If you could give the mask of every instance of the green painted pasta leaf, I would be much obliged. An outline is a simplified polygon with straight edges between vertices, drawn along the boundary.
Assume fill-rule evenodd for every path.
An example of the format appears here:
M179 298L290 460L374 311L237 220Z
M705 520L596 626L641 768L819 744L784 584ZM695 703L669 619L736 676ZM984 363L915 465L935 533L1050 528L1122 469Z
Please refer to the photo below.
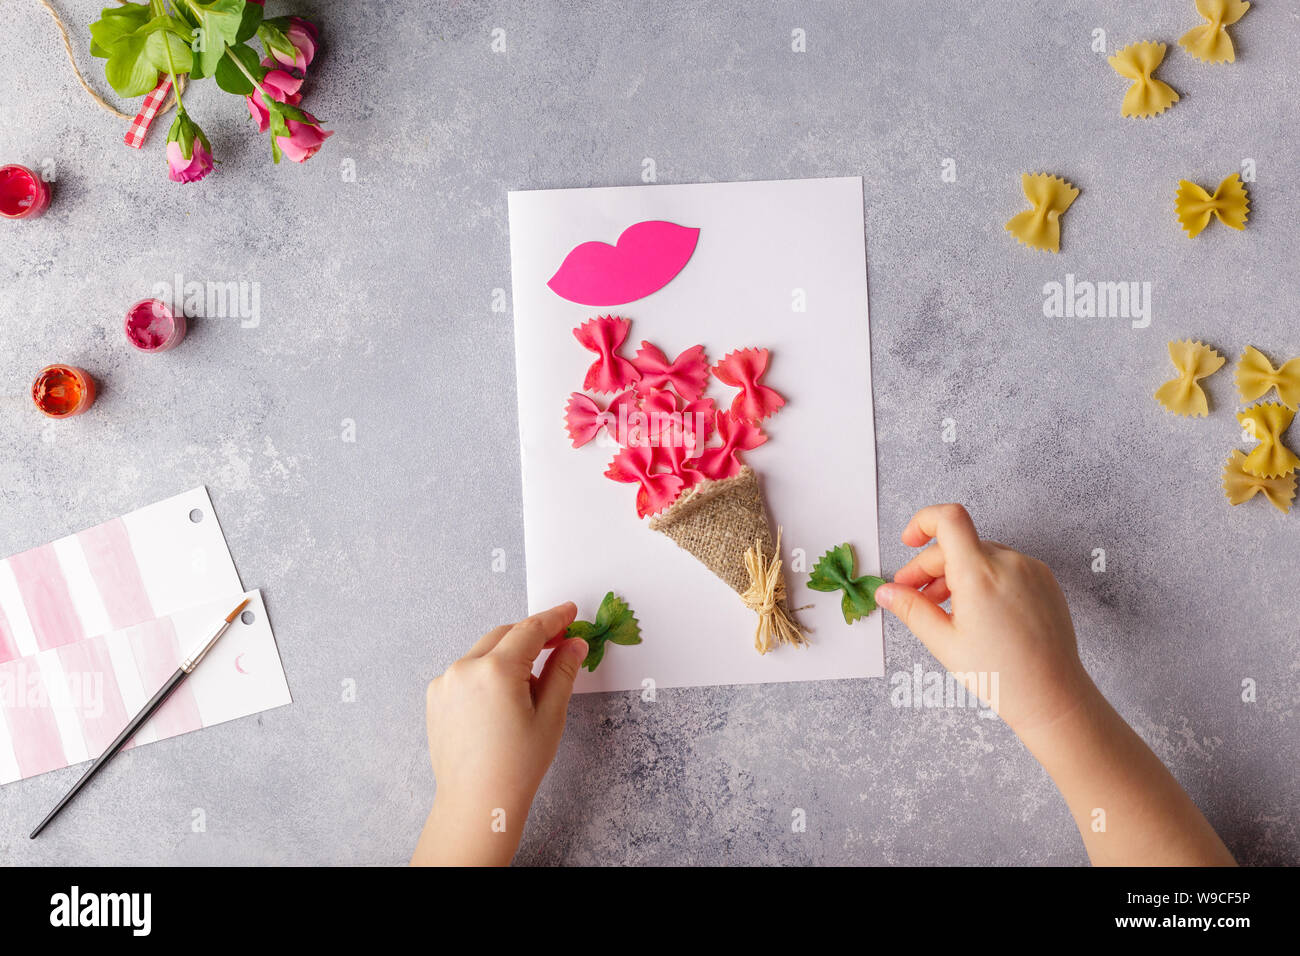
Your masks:
M870 575L854 576L855 556L851 545L847 542L826 552L813 567L808 584L809 589L825 592L844 591L841 606L845 622L851 624L873 612L877 607L874 597L876 589L886 581L882 578Z

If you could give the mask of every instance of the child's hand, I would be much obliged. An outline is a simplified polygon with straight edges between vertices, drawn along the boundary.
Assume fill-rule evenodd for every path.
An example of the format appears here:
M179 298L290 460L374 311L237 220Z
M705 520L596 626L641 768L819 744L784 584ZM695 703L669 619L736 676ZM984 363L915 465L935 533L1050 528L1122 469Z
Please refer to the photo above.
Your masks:
M431 759L437 786L435 802L412 863L507 864L514 855L533 798L557 751L576 674L587 653L587 644L579 638L565 639L565 629L575 620L576 607L569 602L512 625L503 625L483 636L462 659L429 684L427 694L427 725ZM545 647L554 647L539 676L530 673L536 659Z
M949 504L926 507L914 516L901 536L903 543L913 547L928 546L876 592L876 601L897 615L954 676L980 672L997 675L996 699L986 701L1019 734L1070 711L1096 690L1079 659L1074 632L1066 602L1050 570L1043 563L997 543L980 540L970 516L961 505ZM951 615L938 606L950 597Z
M1232 865L1232 855L1167 769L1102 696L1081 664L1067 604L1047 566L1000 544L980 540L966 510L957 504L926 507L914 516L901 538L912 547L929 546L876 591L876 600L901 618L947 668L972 690L970 677L982 672L998 676L996 700L988 700L1054 779L1071 810L1093 864L1152 865ZM951 615L938 606L951 596Z

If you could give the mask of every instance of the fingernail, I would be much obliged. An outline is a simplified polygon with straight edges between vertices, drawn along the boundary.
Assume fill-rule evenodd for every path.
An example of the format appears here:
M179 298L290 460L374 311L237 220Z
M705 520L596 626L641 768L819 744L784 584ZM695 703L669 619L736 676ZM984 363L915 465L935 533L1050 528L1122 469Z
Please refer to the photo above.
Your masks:
M571 653L576 657L585 659L589 650L587 642L581 638L574 638L570 640Z
M877 604L888 609L892 599L893 589L893 585L889 584L883 584L878 586L874 594L874 598Z

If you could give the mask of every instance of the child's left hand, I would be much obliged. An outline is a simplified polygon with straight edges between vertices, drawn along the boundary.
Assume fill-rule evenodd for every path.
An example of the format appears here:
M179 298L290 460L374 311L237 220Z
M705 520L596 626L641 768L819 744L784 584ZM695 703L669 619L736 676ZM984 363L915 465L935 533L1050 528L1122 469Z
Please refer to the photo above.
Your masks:
M463 658L427 686L427 724L431 759L437 786L434 804L411 863L465 865L508 864L516 851L531 802L557 751L576 675L587 653L587 643L579 638L565 639L565 632L576 616L576 607L568 602L513 625L502 625L482 637ZM537 656L547 647L555 648L537 677L530 673Z

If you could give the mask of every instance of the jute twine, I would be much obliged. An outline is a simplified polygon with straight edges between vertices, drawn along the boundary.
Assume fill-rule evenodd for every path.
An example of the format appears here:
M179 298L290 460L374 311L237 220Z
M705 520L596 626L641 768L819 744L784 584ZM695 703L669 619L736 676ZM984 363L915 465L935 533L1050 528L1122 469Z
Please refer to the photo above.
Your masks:
M718 481L705 481L687 490L666 511L650 520L649 528L667 535L680 547L689 552L740 595L743 602L758 615L754 646L762 655L782 644L807 645L806 629L794 619L788 603L780 556L780 531L774 543L770 530L768 514L756 474L746 465L736 476Z
M55 8L46 0L38 0L52 18L60 31L69 62L80 85L91 98L104 110L118 117L129 121L133 119L133 115L122 112L102 98L88 83L77 65L66 26ZM157 115L163 115L175 106L177 92L174 88ZM184 93L185 77L177 77L179 92ZM128 0L116 0L120 3L124 3Z

